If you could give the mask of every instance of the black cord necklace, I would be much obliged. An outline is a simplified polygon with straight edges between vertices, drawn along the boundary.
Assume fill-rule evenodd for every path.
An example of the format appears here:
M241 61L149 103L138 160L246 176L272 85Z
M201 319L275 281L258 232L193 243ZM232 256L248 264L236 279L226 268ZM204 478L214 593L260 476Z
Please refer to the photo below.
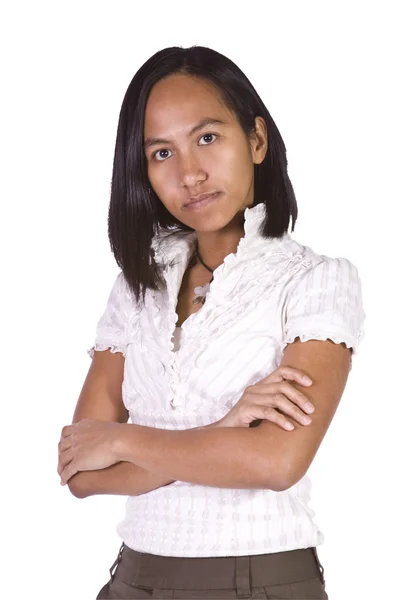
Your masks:
M207 293L208 293L210 285L214 278L213 274L211 280L203 286L198 286L194 288L195 297L192 302L196 304L200 302L203 304L205 303ZM209 272L213 273L213 270L209 266L205 264L201 257L199 253L197 240L196 245L194 256L194 258L198 258L200 262Z

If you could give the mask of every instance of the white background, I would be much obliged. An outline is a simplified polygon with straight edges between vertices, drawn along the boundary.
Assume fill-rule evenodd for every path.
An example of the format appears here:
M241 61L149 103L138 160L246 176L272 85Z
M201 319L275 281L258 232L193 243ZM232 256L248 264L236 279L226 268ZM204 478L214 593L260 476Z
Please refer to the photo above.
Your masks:
M398 598L399 499L395 492L399 475L398 301L399 255L399 157L398 26L395 2L231 2L169 2L9 2L1 7L2 92L1 96L2 236L2 370L3 416L1 432L2 529L2 598L89 599L96 597L121 546L114 527L123 516L125 497L100 496L79 500L58 484L57 447L62 426L71 422L73 411L91 360L86 353L94 338L95 328L118 270L108 244L106 224L116 128L123 96L134 73L152 54L166 46L206 45L227 55L246 73L269 109L286 143L290 173L300 213L293 237L322 254L347 257L357 265L362 280L366 331L336 415L310 471L313 482L312 505L326 541L318 550L325 572L330 600L382 600Z

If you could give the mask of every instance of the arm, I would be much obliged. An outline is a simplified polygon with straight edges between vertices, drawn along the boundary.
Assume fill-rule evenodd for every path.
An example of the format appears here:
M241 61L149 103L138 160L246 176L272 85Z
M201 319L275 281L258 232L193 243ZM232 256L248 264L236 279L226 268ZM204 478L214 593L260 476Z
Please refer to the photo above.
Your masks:
M329 339L323 340L309 340L302 343L298 337L286 347L280 364L288 365L301 370L311 377L313 384L307 391L308 398L315 405L315 410L312 415L312 423L304 428L294 422L295 429L286 437L281 435L281 429L263 420L258 428L259 434L263 436L265 452L272 446L279 457L279 467L281 474L280 485L281 491L293 486L305 475L313 460L334 416L345 388L351 367L352 349L346 347L345 343L335 343ZM291 382L294 387L301 391L301 387L295 382Z
M77 497L82 499L89 496L102 494L132 496L140 495L169 484L176 480L149 471L129 462L123 462L121 461L105 469L79 472L70 479L68 483L71 492ZM204 428L212 428L218 426L213 423Z
M113 353L109 350L95 351L90 367L77 403L73 418L73 424L85 418L124 423L127 422L129 414L122 401L122 386L124 367L124 357L122 353ZM68 486L72 494L78 498L99 494L138 495L171 483L173 479L152 473L134 464L127 462L121 462L101 470L79 472L69 480Z
M259 489L264 488L281 491L292 486L305 474L311 463L334 415L346 383L350 366L351 352L342 344L336 344L328 340L311 340L304 343L297 340L286 347L282 363L298 368L307 373L313 381L313 387L306 391L315 407L312 424L305 428L295 424L295 429L289 434L273 423L264 420L257 428L221 428L201 430L169 431L127 424L123 426L114 452L120 460L133 462L143 468L163 476L196 484L227 488Z
M119 462L105 469L79 472L69 480L68 485L71 492L74 496L81 499L89 496L105 494L110 495L136 496L153 490L173 482L175 480L155 474L143 469L132 463L126 462Z

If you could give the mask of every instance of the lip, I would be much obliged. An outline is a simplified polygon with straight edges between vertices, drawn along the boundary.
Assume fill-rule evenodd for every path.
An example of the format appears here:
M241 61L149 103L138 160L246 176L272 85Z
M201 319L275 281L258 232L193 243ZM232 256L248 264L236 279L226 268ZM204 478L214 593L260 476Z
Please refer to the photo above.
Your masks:
M216 192L208 194L201 194L195 197L192 197L184 206L189 209L199 209L207 205L211 202L215 200L220 194L220 192Z

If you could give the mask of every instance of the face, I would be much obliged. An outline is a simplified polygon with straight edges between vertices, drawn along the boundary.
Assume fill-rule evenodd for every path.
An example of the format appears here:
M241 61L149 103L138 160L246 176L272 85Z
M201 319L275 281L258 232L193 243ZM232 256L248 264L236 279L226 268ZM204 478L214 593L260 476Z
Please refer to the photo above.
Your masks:
M176 219L198 231L217 231L230 223L254 201L254 165L263 161L267 147L265 123L261 117L255 118L256 135L249 139L241 127L236 117L225 105L217 92L207 81L183 74L174 74L159 81L151 90L145 111L144 142L149 181L161 202ZM214 194L201 202L188 204L191 198L203 194Z

